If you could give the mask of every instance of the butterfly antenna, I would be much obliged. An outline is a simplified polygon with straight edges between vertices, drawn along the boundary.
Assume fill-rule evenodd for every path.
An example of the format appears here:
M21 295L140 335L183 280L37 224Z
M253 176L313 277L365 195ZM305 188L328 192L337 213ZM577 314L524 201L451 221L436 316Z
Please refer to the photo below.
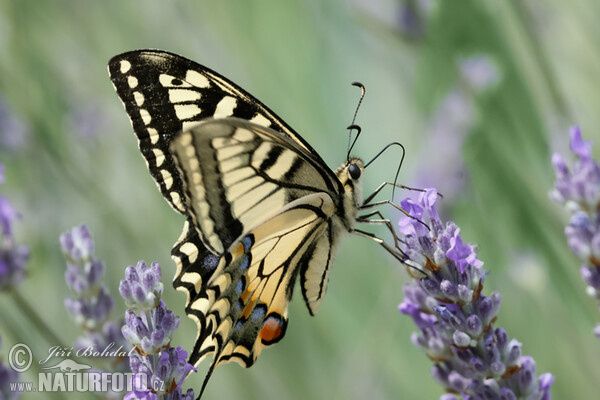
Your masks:
M395 190L399 173L401 169L405 156L406 151L405 150L404 146L398 142L392 142L387 145L364 166L365 169L374 161L380 156L389 148L393 146L399 146L402 150L402 155L395 175L393 188L392 191L392 199L394 198Z
M350 131L349 136L347 156L347 161L349 161L350 153L360 134L361 130L359 126L354 124L357 116L358 111L365 95L365 88L363 84L359 82L353 82L352 85L361 88L361 95L358 102L351 124L346 128ZM356 136L352 142L352 130L356 129L358 132Z

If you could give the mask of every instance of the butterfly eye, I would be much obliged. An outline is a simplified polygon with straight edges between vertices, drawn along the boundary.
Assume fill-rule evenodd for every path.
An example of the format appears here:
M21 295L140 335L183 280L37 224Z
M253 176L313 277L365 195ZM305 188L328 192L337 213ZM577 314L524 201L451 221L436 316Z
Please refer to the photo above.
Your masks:
M361 174L361 171L359 167L355 164L350 164L350 165L348 168L348 172L351 177L351 178L355 180L359 178Z

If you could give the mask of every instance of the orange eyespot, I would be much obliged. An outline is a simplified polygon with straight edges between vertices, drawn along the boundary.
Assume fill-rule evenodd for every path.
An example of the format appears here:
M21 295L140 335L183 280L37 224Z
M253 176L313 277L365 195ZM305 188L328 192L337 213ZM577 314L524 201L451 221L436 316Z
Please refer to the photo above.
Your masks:
M278 342L283 337L285 333L285 329L287 325L287 321L283 320L279 314L272 314L265 319L264 323L259 335L263 344L268 345Z

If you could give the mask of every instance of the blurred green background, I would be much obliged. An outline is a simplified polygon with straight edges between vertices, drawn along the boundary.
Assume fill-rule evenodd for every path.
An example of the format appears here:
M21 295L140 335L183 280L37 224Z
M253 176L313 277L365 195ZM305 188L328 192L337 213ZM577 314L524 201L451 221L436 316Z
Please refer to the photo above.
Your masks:
M567 152L569 125L581 124L585 138L599 141L600 103L600 3L590 0L506 0L426 0L147 1L73 1L0 0L0 161L6 165L6 181L0 190L24 216L17 226L17 238L32 249L27 278L19 287L20 292L67 344L81 334L64 309L64 262L58 243L59 233L85 222L94 234L97 255L107 264L107 286L115 296L125 266L142 259L162 264L166 304L183 318L173 343L191 350L196 326L183 314L184 296L169 285L175 268L168 255L184 221L166 205L147 172L126 115L107 77L106 62L117 53L140 48L159 48L184 55L227 76L271 107L317 149L333 169L344 160L347 143L345 127L350 123L359 93L350 83L358 79L367 87L367 94L357 120L364 131L355 148L356 155L369 159L388 142L401 141L408 150L400 181L416 187L435 186L446 195L442 203L444 217L457 221L465 240L479 244L479 257L490 271L484 292L499 290L504 299L496 326L503 326L537 362L538 373L551 372L557 377L552 390L555 399L597 399L600 343L592 334L593 324L600 319L594 302L585 295L577 260L564 241L565 212L547 198L554 179L550 158L553 151ZM289 329L283 342L263 353L255 366L246 370L232 364L217 368L205 394L205 399L437 399L443 392L430 376L431 361L409 342L414 323L397 311L407 273L374 243L351 236L340 247L326 300L316 317L310 317L298 294L291 305ZM52 344L22 315L9 294L0 294L0 331L4 360L12 343L26 342L40 359ZM392 177L399 155L390 152L366 171L365 193ZM208 362L185 384L199 389ZM121 317L124 307L118 299L113 318ZM55 394L54 398L82 398L83 394ZM25 393L22 398L53 398ZM22 380L35 380L32 372Z

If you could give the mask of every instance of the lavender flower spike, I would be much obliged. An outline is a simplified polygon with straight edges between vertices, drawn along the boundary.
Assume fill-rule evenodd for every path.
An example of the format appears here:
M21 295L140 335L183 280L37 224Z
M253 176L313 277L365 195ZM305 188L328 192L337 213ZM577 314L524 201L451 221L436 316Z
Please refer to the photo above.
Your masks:
M0 291L11 289L18 285L25 278L25 265L29 257L29 248L24 245L18 245L15 241L12 227L13 223L16 219L20 218L20 214L14 209L9 201L6 197L0 196L0 224L2 232L2 238L0 244ZM4 165L0 163L0 183L4 182Z
M554 188L549 194L552 199L563 206L571 215L570 223L565 229L568 244L572 250L582 261L580 269L583 278L587 285L587 293L600 302L600 165L591 157L591 142L583 140L579 127L573 127L570 132L571 139L570 144L571 150L578 157L570 169L560 154L554 154L552 160L556 173L556 180ZM594 329L595 335L600 339L600 323Z
M94 243L88 229L84 224L60 235L60 241L67 263L67 269L65 273L65 279L68 285L72 290L74 297L66 297L65 306L78 325L86 330L93 331L100 329L114 306L114 300L107 292L102 283L105 267L102 261L94 257Z
M125 324L122 328L123 335L130 344L134 346L137 352L130 355L130 367L134 374L133 381L136 389L125 396L125 400L141 399L150 400L158 399L181 400L194 400L193 388L183 393L181 386L188 372L197 370L186 362L187 352L180 347L174 348L170 345L174 332L178 328L180 320L173 312L167 309L164 303L160 298L163 290L160 266L155 261L149 268L144 261L139 261L135 267L127 266L125 273L125 279L120 282L119 290L128 307L125 317Z
M419 330L412 338L413 343L420 348L435 362L432 372L433 377L449 392L441 396L440 400L457 400L459 395L466 400L481 399L550 400L550 388L554 378L550 373L536 377L536 366L533 358L521 355L521 343L510 339L504 329L494 327L500 305L500 295L494 291L489 298L482 294L483 285L487 272L482 268L483 264L477 257L474 245L464 243L460 235L460 229L452 222L443 223L434 207L438 192L434 189L428 189L421 194L417 204L408 199L401 202L411 217L405 216L400 221L401 231L404 235L405 251L409 257L407 264L424 273L411 272L414 280L404 286L405 297L399 308L401 312L412 317ZM423 222L427 223L429 230L422 230Z
M94 256L94 242L89 230L84 224L64 233L60 237L61 247L67 261L67 268L65 274L65 280L73 295L65 299L65 307L79 326L83 329L84 333L76 341L74 346L78 349L86 349L86 353L92 354L96 352L100 353L108 349L116 350L120 348L127 352L126 343L116 323L107 319L114 306L113 297L108 293L102 281L104 274L105 267L103 262ZM123 357L101 357L96 361L103 362L106 371L116 371L124 369Z

